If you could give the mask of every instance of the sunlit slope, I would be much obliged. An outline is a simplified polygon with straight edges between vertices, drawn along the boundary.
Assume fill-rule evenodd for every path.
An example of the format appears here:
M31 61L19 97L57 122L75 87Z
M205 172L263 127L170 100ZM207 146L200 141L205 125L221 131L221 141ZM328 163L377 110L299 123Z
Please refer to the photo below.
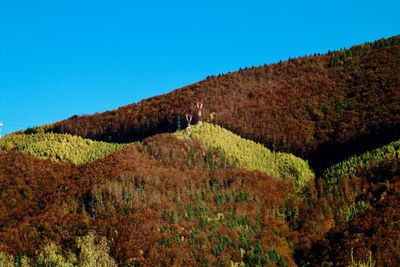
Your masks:
M174 132L185 123L183 114L196 112L196 99L204 102L203 118L214 117L213 122L242 136L261 143L277 151L288 152L309 160L314 170L320 174L328 167L354 154L377 148L390 142L400 139L400 46L400 35L390 38L384 39L321 55L309 56L252 68L245 68L228 74L211 77L163 95L156 96L115 110L89 115L77 116L45 126L45 131L61 133L69 133L96 140L119 142L139 141L159 133Z
M241 137L217 125L206 123L200 126L194 126L191 130L191 137L199 139L208 147L212 147L218 149L223 153L230 164L236 166L249 170L258 170L278 178L289 178L294 180L299 189L308 181L314 178L314 174L306 161L291 154L271 151L261 144L255 142ZM176 134L181 137L188 137L187 131L181 131Z
M75 136L68 134L40 133L38 134L20 134L8 135L1 139L0 140L0 151L3 152L17 151L27 153L39 158L45 159L49 159L53 161L69 161L78 165L90 162L98 158L103 157L127 145L120 144L114 144L103 142L94 141L77 136Z
M366 169L370 167L378 164L385 160L391 159L399 156L400 152L400 140L391 143L387 145L381 147L377 149L372 150L359 155L355 155L343 161L332 166L325 171L323 175L328 184L333 184L339 179L344 176L348 176L356 174L356 171L361 168Z

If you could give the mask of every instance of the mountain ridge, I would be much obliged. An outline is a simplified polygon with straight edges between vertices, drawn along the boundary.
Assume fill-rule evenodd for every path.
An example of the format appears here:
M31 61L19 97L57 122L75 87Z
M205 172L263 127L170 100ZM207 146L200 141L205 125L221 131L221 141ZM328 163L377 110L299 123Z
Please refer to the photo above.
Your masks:
M137 141L158 133L176 131L178 119L181 125L185 125L183 113L196 113L194 102L199 99L203 100L205 117L213 113L214 123L244 137L261 143L271 149L291 153L309 160L318 173L323 169L351 155L381 146L400 137L399 108L396 103L400 102L400 56L400 36L393 37L317 56L309 56L255 68L241 70L217 77L213 77L181 88L166 94L154 97L110 111L93 115L75 116L45 127L46 131L75 134L87 138L104 141L120 142ZM332 153L337 157L332 159Z
M313 57L305 57L210 78L175 91L112 111L69 119L9 136L0 141L0 204L0 261L8 266L105 266L116 263L120 266L356 266L366 262L380 266L400 266L400 251L397 245L400 238L399 204L400 200L400 160L398 156L400 135L400 35L391 38ZM196 112L195 100L203 100L206 122L182 131L175 131L185 127L182 114ZM123 145L85 140L75 135L113 142L141 140L132 144ZM46 160L18 151L44 156ZM90 258L97 263L84 264ZM297 157L283 153L294 152Z

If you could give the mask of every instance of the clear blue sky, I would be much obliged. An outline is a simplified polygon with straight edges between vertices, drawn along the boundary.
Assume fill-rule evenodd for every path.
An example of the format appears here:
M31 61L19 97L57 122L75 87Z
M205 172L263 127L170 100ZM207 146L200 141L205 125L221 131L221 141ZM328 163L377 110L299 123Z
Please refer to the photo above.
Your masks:
M4 123L3 134L27 127L57 121L74 115L87 114L113 109L151 96L158 95L200 80L209 75L235 71L240 67L261 65L317 52L325 52L384 37L389 37L400 33L400 5L398 0L301 0L295 1L273 0L244 1L228 0L177 1L67 0L0 0L0 118Z

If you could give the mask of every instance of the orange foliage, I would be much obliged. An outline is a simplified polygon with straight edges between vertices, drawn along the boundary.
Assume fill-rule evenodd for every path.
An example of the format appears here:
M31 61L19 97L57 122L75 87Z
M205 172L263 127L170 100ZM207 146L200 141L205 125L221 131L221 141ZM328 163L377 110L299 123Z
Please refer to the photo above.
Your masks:
M400 67L399 59L400 51L400 36L373 43L356 46L348 50L334 52L319 56L309 56L269 65L241 70L217 77L212 77L164 95L158 96L114 110L89 116L76 116L49 126L47 130L63 133L67 132L94 139L119 142L139 140L158 133L175 131L177 126L177 114L195 113L195 99L202 99L205 104L204 109L205 116L211 113L215 114L214 122L242 136L262 143L275 150L293 153L298 156L309 159L315 168L320 171L335 162L355 153L375 148L394 140L399 137ZM186 125L181 115L181 126Z

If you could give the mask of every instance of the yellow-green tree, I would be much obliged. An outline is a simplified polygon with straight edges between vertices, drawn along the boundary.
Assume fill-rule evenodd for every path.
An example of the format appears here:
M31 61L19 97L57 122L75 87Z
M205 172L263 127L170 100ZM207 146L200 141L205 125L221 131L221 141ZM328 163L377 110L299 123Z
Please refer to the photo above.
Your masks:
M250 170L259 170L277 178L288 178L293 180L296 184L297 188L301 188L308 181L316 177L306 161L291 154L278 152L273 152L261 144L255 142L241 137L217 125L205 123L201 126L196 126L192 127L190 137L199 139L207 147L212 147L218 149L223 153L231 165ZM181 138L189 138L187 131L180 131L175 134Z

